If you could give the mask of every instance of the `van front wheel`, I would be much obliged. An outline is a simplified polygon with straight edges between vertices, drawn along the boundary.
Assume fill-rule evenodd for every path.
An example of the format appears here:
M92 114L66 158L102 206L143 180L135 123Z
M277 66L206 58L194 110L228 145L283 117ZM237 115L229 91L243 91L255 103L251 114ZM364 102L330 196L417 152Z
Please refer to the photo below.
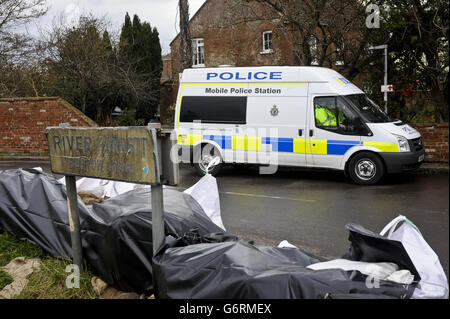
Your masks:
M366 152L361 153L353 157L349 163L348 169L348 173L352 180L356 183L362 185L374 185L380 181L384 174L384 166L380 158L376 155L372 153Z
M194 155L194 166L198 174L202 176L207 174L209 172L212 176L216 176L220 171L222 167L222 159L219 150L215 147L210 144L206 144L199 147L195 150Z

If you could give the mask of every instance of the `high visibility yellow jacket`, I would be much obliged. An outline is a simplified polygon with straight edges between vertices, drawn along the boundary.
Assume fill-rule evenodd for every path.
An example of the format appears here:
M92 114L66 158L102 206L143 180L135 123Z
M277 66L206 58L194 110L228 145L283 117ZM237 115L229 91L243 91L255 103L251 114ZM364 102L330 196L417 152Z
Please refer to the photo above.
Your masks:
M335 114L333 111L319 105L315 105L315 116L317 124L318 124L322 126L337 126L337 123ZM344 116L342 112L339 112L339 120L341 124L344 120Z
M330 110L324 107L317 105L316 104L315 109L315 116L317 124L318 124L322 126L337 126L335 114Z

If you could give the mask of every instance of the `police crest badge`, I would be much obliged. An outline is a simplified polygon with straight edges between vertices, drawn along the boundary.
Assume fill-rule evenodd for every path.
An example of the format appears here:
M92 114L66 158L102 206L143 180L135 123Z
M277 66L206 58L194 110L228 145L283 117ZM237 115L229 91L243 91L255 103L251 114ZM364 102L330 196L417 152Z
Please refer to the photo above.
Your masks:
M274 117L278 116L279 112L279 110L277 106L275 105L274 104L270 111L271 115Z

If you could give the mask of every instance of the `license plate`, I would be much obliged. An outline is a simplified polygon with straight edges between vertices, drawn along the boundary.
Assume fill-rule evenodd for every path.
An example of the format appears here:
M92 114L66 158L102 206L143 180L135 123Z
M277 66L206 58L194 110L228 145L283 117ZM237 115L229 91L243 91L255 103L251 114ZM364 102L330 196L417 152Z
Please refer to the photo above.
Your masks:
M424 159L424 155L421 155L420 157L419 155L418 162L422 162Z

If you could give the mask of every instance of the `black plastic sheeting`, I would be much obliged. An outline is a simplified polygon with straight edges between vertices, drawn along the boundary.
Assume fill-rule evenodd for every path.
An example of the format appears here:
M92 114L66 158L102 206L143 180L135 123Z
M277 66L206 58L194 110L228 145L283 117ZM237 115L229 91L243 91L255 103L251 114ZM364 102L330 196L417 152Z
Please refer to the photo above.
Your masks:
M416 284L407 286L380 280L380 288L368 288L366 284L367 277L357 271L327 270L312 271L305 266L327 260L298 249L256 246L250 241L225 233L206 216L200 207L189 207L182 192L165 188L164 193L165 227L166 242L153 258L150 190L138 189L87 207L79 198L78 203L80 215L83 256L92 269L106 282L123 290L130 290L149 294L154 293L160 298L267 298L271 299L298 298L409 298ZM71 257L71 248L65 187L50 175L33 170L8 170L0 172L0 228L39 245L52 256ZM421 279L401 243L387 239L369 231L358 225L349 224L351 248L343 258L371 262L391 261L414 273L416 282ZM154 292L153 280L157 286Z
M397 264L400 269L408 269L414 277L414 281L418 282L421 278L402 243L398 241L389 239L371 231L366 229L360 225L350 223L346 225L346 229L349 230L349 240L351 244L349 251L342 257L346 259L365 262L391 262Z
M153 293L152 272L152 238L151 195L148 189L138 189L87 207L79 197L78 203L80 218L83 257L92 268L105 282L126 291L130 290L149 294ZM51 175L34 170L6 170L0 172L0 228L40 246L53 257L71 257L71 243L65 186L61 184ZM180 237L193 228L197 227L199 235L224 231L217 226L204 214L199 206L193 211L185 200L182 192L164 188L165 234Z
M379 281L379 287L375 286L371 280L366 284L367 276L357 271L346 271L337 269L321 270L311 270L305 267L315 263L326 261L326 259L312 255L298 249L260 246L255 246L246 241L240 240L206 244L198 244L186 246L183 239L166 238L165 246L161 247L153 258L158 298L188 299L226 299L230 298L245 299L294 299L305 298L309 299L326 298L379 299L408 298L412 295L415 285L404 285L382 280ZM365 244L355 239L352 243L352 250L361 249L360 244ZM372 262L368 252L365 256L366 261ZM393 263L398 261L393 254L390 258ZM402 268L417 273L413 265L412 268ZM357 231L352 228L351 233Z

